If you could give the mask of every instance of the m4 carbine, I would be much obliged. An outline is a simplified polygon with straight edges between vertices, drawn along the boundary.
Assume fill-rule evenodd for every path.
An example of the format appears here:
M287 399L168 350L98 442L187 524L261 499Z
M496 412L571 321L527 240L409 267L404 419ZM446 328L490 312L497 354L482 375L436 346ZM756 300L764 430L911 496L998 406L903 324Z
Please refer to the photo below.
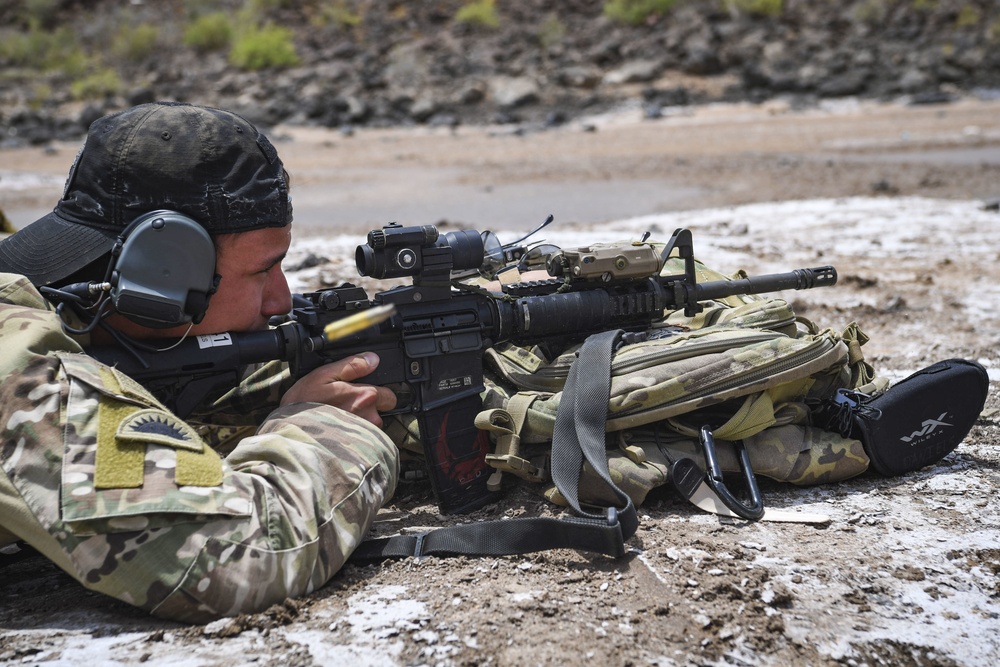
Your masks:
M453 272L475 270L484 265L484 238L489 234L468 230L439 234L434 226L404 227L394 223L368 233L367 243L357 247L356 264L360 275L382 278L412 277L412 283L376 293L372 299L362 288L350 284L296 296L296 305L286 321L265 331L196 336L162 352L142 352L115 346L89 349L88 353L143 383L181 417L187 416L208 396L234 386L246 365L274 360L285 360L296 378L325 363L370 350L380 356L378 368L361 382L393 388L399 400L394 412L415 414L432 485L442 513L462 513L478 508L496 496L485 486L490 471L485 461L489 438L474 426L484 388L482 352L496 344L566 344L609 329L643 331L672 311L682 309L690 316L703 309L699 302L731 296L834 285L838 275L830 266L738 279L697 283L691 232L678 229L660 251L653 243L634 242L558 251L547 259L548 280L506 285L496 291L473 289L451 280ZM383 321L330 342L324 332L339 321L377 306L391 306L393 313ZM682 258L685 270L677 275L660 275L670 256Z

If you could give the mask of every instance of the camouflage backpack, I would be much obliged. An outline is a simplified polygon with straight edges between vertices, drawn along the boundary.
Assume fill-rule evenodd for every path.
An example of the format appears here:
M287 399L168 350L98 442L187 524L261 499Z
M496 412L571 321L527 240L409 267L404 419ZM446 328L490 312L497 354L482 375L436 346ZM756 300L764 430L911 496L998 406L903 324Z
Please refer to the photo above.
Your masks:
M753 473L796 484L819 484L848 478L867 470L869 460L860 442L810 424L811 406L844 388L870 395L880 395L888 385L864 360L861 348L868 338L853 322L844 331L824 330L797 316L784 299L747 295L709 302L704 311L690 318L678 310L647 331L645 339L617 348L611 362L611 393L607 408L608 460L613 482L639 506L650 490L669 482L672 463L687 458L705 467L699 431L709 424L722 471L740 472L739 452L745 447ZM545 496L561 505L567 501L550 481L549 460L551 441L565 381L581 347L577 344L555 354L505 343L486 352L487 388L477 426L489 432L496 448L486 461L495 469L490 488L499 489L503 472L546 485ZM580 484L580 501L608 506L616 502L608 487L585 465ZM725 277L699 264L698 280L714 280ZM664 274L678 270L671 259L663 269Z

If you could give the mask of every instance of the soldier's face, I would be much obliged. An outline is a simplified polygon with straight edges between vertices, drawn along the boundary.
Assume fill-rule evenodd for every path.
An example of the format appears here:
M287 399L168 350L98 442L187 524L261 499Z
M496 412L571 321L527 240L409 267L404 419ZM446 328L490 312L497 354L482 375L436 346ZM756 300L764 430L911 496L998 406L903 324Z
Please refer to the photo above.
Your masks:
M216 238L217 254L216 273L222 276L217 293L211 297L210 305L202 322L192 328L191 335L234 331L249 331L266 329L270 317L287 313L291 307L291 295L280 265L291 244L291 224L284 227L260 229L232 235L223 235Z

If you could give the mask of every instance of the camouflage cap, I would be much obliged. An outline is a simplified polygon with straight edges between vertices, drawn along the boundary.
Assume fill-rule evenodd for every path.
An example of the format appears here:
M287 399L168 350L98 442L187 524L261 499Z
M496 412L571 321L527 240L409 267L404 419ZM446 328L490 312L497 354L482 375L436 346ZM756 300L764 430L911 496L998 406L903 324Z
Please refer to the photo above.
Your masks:
M50 284L68 276L107 253L126 226L142 214L159 209L179 212L197 221L213 235L284 226L291 221L292 213L285 171L274 147L250 122L232 112L180 103L160 102L137 106L94 121L69 173L62 198L52 212L0 242L0 271L22 274L38 285Z

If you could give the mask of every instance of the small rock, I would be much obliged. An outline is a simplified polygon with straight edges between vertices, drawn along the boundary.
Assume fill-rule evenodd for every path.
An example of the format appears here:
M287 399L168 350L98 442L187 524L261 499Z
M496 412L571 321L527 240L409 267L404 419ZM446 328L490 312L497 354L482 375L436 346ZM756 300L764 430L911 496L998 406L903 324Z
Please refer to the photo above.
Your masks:
M614 70L607 73L603 78L603 83L611 85L618 85L628 83L638 83L652 81L659 73L662 67L661 63L657 61L643 60L628 63Z
M499 108L513 108L533 102L538 99L539 89L538 85L533 79L526 77L515 77L497 76L490 81L490 88L493 99Z
M295 264L285 267L285 271L293 272L315 267L329 262L330 261L327 257L319 256L310 252L303 260Z
M871 187L872 192L878 194L889 194L891 195L898 194L899 190L896 186L886 179L880 179L880 180L872 184Z

